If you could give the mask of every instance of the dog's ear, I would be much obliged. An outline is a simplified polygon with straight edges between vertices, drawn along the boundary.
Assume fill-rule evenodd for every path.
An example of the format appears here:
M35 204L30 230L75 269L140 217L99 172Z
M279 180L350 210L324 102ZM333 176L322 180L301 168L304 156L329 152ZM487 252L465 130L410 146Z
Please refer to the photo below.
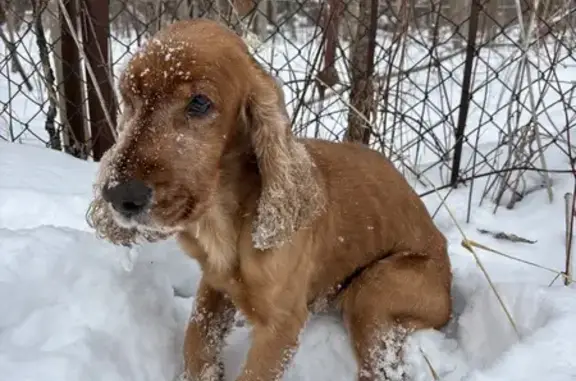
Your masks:
M290 239L291 235L299 229L306 226L324 207L324 192L312 159L305 146L292 135L289 117L285 106L283 93L278 82L255 63L255 73L252 77L252 87L245 106L248 133L257 161L262 185L252 232L253 243L256 248L261 250L278 247Z

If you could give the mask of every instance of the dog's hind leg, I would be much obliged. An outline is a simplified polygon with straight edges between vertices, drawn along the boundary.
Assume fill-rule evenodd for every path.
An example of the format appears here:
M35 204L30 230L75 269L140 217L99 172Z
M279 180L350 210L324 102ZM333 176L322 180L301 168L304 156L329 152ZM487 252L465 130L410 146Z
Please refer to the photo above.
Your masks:
M451 278L449 266L440 260L413 253L400 253L381 260L362 271L348 286L341 295L341 304L344 320L351 336L358 363L358 381L406 381L406 374L402 365L402 345L407 334L413 330L429 328L439 328L448 322L451 310L450 286Z

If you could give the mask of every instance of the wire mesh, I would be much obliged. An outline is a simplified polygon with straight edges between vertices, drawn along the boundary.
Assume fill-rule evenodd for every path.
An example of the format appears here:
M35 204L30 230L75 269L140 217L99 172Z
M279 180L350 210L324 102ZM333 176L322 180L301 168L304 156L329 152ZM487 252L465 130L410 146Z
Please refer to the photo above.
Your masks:
M488 178L482 193L510 207L534 190L547 189L551 196L551 174L571 170L548 168L546 158L550 148L565 154L572 163L570 132L575 122L573 105L574 79L574 2L566 0L409 0L111 0L107 2L92 0L0 0L0 15L2 50L0 57L0 140L50 147L84 159L95 160L113 143L116 117L122 109L115 84L127 60L153 33L174 20L205 17L223 21L248 41L258 61L282 82L295 134L338 141L349 140L364 143L388 156L404 173L430 189L467 183L478 177Z

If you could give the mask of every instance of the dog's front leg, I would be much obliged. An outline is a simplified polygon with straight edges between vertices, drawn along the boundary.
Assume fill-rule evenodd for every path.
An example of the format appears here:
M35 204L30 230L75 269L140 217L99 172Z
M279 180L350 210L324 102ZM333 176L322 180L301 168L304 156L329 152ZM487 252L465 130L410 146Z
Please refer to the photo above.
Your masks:
M224 368L220 358L225 336L231 328L234 320L235 308L230 299L220 292L211 287L202 279L198 289L193 312L185 335L184 358L186 379L192 381L224 381Z
M255 324L253 328L252 344L247 356L246 362L243 370L237 381L277 381L281 380L287 365L291 362L298 347L300 333L303 329L307 313L285 316L280 320L273 323L269 322L265 324Z

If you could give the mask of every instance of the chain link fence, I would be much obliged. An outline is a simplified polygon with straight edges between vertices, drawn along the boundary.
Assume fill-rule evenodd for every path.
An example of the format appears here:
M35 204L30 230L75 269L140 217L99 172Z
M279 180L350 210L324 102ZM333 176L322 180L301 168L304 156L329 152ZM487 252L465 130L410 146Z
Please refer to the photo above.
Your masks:
M510 208L531 191L546 190L552 198L553 173L571 171L574 164L570 132L575 124L573 95L576 76L574 49L575 2L569 0L131 0L0 0L0 140L50 147L86 160L97 160L114 141L116 117L121 107L115 84L126 61L146 39L168 23L180 19L206 17L223 21L246 39L258 60L282 82L295 134L340 141L349 140L364 143L388 156L407 176L411 176L424 187L423 195L442 187L454 187L480 177L486 178L483 194ZM560 154L566 155L567 168L548 168L547 157Z

